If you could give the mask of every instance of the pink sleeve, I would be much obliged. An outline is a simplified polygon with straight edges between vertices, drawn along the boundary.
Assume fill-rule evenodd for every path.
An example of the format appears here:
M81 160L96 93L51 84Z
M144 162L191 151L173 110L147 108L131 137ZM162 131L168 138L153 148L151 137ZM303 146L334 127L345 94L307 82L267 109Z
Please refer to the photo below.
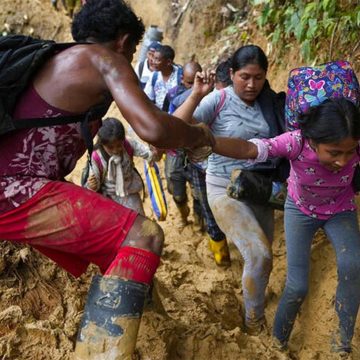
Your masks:
M269 153L267 144L261 139L260 139L255 138L247 140L257 146L258 156L253 160L248 160L249 163L253 163L264 162L267 160Z
M296 159L299 155L301 151L302 147L302 138L300 130L296 130L292 132L287 132L280 135L276 137L268 139L253 139L249 140L257 146L258 150L258 156L254 162L264 162L269 156L270 158L277 157L283 157L292 160Z
M97 172L98 170L98 175L101 182L103 178L103 176L104 170L102 162L99 154L98 151L93 151L92 156L93 171L96 175ZM97 171L95 170L97 169Z

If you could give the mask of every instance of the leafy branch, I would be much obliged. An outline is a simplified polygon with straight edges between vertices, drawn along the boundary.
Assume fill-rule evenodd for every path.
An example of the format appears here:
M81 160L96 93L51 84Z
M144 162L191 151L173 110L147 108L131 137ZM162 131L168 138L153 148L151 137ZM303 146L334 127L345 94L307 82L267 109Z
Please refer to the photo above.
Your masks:
M352 52L357 51L359 47L360 21L360 2L352 0L324 0L320 1L298 0L250 0L250 2L260 14L257 19L258 26L264 30L273 45L291 44L294 41L300 45L301 53L301 57L307 61L314 61L318 60L323 61L333 60L334 57L348 58L353 56ZM281 47L284 51L288 45L285 45ZM325 53L321 50L325 48L329 50Z

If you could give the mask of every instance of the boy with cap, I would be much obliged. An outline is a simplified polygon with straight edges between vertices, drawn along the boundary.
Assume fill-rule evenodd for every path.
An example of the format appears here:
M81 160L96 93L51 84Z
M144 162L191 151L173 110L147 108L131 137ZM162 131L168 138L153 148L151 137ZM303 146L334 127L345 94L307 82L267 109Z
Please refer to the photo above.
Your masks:
M170 89L180 84L182 79L182 68L178 65L174 64L175 52L169 45L163 45L155 51L152 61L154 66L154 70L155 70L147 82L144 91L150 100L154 102L159 109L162 109L166 95Z
M141 88L144 89L146 84L148 80L151 76L154 70L155 70L153 64L153 58L155 51L156 51L162 47L161 43L157 41L153 41L149 46L147 52L146 59L137 63L135 67L135 71L140 81Z

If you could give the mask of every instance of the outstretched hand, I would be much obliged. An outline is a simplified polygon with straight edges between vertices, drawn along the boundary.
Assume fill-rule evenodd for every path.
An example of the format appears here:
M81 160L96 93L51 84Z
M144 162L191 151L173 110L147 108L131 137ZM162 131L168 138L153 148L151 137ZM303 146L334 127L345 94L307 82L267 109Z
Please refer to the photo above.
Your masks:
M205 96L213 90L215 82L215 71L211 70L212 71L208 70L209 71L197 72L195 76L193 88L192 93L194 95L201 97L201 98Z

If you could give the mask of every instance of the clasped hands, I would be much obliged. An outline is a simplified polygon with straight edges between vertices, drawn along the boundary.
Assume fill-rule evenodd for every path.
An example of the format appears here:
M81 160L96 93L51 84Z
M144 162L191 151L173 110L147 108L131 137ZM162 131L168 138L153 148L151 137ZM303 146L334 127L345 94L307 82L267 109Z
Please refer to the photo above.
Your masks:
M201 162L207 159L209 155L213 152L213 148L215 144L215 138L212 133L208 126L202 123L195 125L194 126L202 128L204 135L202 138L202 144L206 144L207 145L202 145L196 146L192 148L186 148L185 151L187 155L187 156L191 162Z

